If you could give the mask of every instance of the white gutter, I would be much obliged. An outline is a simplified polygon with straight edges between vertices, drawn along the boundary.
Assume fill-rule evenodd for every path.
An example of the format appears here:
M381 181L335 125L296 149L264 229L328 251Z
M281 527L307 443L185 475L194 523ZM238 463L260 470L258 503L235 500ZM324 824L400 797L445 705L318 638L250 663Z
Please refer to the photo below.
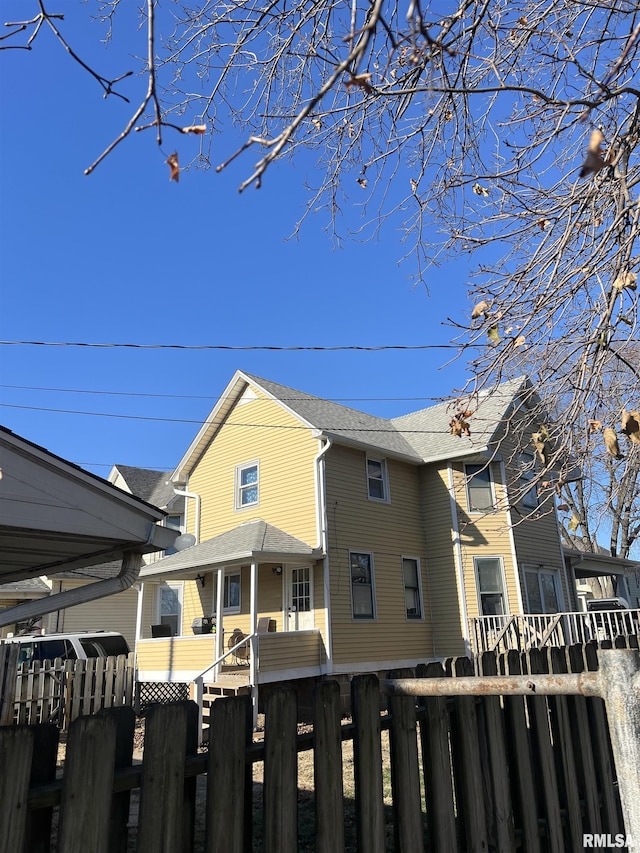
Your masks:
M325 628L326 672L331 674L332 668L332 638L330 584L330 572L327 533L326 486L324 459L325 454L332 446L332 439L326 436L319 439L324 442L314 461L314 474L316 494L317 548L322 550L324 555L323 562L323 592L325 608Z
M174 486L173 488L175 495L187 498L191 498L195 500L195 513L194 534L196 538L196 543L200 543L200 538L201 496L198 494L184 490L179 490ZM185 514L185 528L186 526L186 516Z
M83 587L56 594L42 600L28 602L0 611L0 627L12 624L16 622L36 618L48 613L85 603L119 593L131 587L137 579L143 562L142 555L133 551L124 554L120 572L116 577L95 582Z

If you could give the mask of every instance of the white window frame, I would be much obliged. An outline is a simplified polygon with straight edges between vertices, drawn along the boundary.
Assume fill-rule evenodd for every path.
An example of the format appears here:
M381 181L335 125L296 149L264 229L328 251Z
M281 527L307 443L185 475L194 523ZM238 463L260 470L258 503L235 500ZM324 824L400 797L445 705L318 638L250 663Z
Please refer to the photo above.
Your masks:
M260 486L260 469L259 460L256 459L248 462L236 465L235 470L234 499L235 510L237 511L259 506ZM257 500L250 503L242 503L242 490L249 487L256 487L258 495ZM242 485L242 472L252 468L256 468L256 474L257 478L255 483Z
M163 524L164 526L173 530L177 530L180 534L184 533L184 515L181 513L169 513L165 518ZM172 546L162 553L166 556L176 553L176 548ZM179 519L179 524L175 525L168 523L170 519Z
M475 464L469 463L464 465L464 471L467 503L468 513L476 515L481 515L486 513L495 511L496 507L496 500L493 474L489 463L483 464ZM488 478L488 486L490 491L491 501L491 505L484 509L477 509L472 506L471 493L470 486L478 474L486 474ZM469 472L470 468L478 469L471 474Z
M422 590L422 578L420 557L402 555L401 558L401 564L405 609L405 617L407 622L415 622L424 620L424 606ZM409 615L407 608L406 594L407 588L406 580L404 572L404 566L405 560L414 562L416 567L417 595L419 607L419 613L415 615ZM409 587L412 591L415 587Z
M552 567L533 565L523 565L524 581L524 587L526 599L527 612L532 614L529 598L529 591L526 579L527 573L536 575L538 579L538 584L541 602L544 608L544 598L540 584L540 576L543 574L551 575L554 579L554 584L558 607L558 611L549 611L549 613L554 612L561 613L565 612L564 596L562 586L562 579L559 570ZM541 612L547 614L546 609Z
M538 508L539 503L536 483L530 481L534 481L536 476L535 467L535 458L533 454L521 453L518 458L519 470L519 477L520 501L523 507L527 509L534 510Z
M161 604L162 598L162 589L167 587L174 590L177 594L179 605L177 632L176 636L182 636L184 609L184 581L166 581L158 584L156 603L156 624L162 624L162 608Z
M499 555L486 554L488 555L474 556L473 559L474 573L477 593L478 609L480 617L495 615L497 614L485 614L483 609L482 596L486 594L490 595L498 593L502 595L503 609L503 615L508 615L510 611L503 557ZM498 560L500 567L500 574L502 585L502 590L481 590L480 583L480 576L478 568L478 563L483 560Z
M377 620L375 584L374 557L373 552L368 552L354 549L349 551L349 572L351 599L351 613L353 621L358 622L370 622ZM371 615L356 615L354 611L354 599L353 590L354 584L352 574L352 558L354 555L365 556L369 557L369 565L371 601Z
M242 573L240 568L228 569L223 571L223 614L240 614L242 605ZM231 578L238 577L239 595L239 601L238 605L229 606L225 606L225 601L228 601L229 595L228 595L231 585ZM212 612L215 617L217 611L217 583L214 583L213 596Z
M390 498L388 472L386 458L373 456L367 454L365 462L366 466L367 491L368 499L379 503L390 503ZM373 481L377 483L382 482L383 496L381 497L371 494L371 482ZM371 477L369 473L369 463L371 462L380 465L381 477Z

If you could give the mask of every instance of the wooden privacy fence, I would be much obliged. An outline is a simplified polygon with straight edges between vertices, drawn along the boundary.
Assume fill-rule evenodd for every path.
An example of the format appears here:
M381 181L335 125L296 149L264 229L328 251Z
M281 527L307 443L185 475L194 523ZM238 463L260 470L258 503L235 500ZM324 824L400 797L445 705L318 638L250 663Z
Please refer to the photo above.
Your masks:
M92 658L85 660L60 660L17 664L18 645L7 644L0 647L0 672L4 673L1 718L3 723L33 724L51 722L63 729L67 729L70 722L80 716L94 713L101 708L133 704L135 673L135 662L133 653L116 657Z
M190 702L151 707L146 717L143 762L132 767L134 714L131 708L110 709L74 721L69 730L63 779L54 782L58 730L51 726L0 728L0 836L12 853L50 851L57 812L57 851L99 853L205 851L209 853L241 853L262 848L268 853L297 853L304 848L330 853L348 850L376 853L391 849L405 853L464 851L525 851L562 853L583 849L582 833L609 833L612 837L625 832L603 700L579 695L536 695L536 673L551 668L556 672L597 667L594 647L578 648L483 658L485 671L526 672L527 695L499 695L484 679L474 678L475 696L466 687L473 664L465 658L418 668L421 678L438 678L437 690L464 688L467 694L450 700L443 695L422 699L401 691L405 680L387 681L388 713L380 715L381 689L375 675L356 676L352 682L353 724L341 724L339 684L327 680L317 686L313 732L297 734L296 692L288 686L273 691L266 702L264 743L252 743L250 697L219 699L213 705L208 753L198 753L197 704ZM300 843L298 817L303 805L298 789L298 753L312 748L314 760L314 826L311 845ZM347 839L343 785L343 741L354 740L355 841ZM384 807L383 788L387 771L382 759L381 730L389 728L391 807ZM554 684L595 683L600 674L553 676ZM252 764L263 761L261 807L256 809ZM636 652L608 652L633 656L633 665L639 670ZM207 825L196 846L196 825ZM259 821L261 841L254 839Z

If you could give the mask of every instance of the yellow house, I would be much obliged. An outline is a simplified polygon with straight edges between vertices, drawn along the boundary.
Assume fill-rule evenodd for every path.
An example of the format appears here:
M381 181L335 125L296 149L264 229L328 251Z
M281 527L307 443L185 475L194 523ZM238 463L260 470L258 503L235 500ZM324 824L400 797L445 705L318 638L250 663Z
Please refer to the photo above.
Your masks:
M242 678L255 694L272 682L293 681L302 686L328 675L345 683L345 696L352 673L383 672L476 649L479 638L505 630L509 617L576 610L575 587L563 559L553 500L540 505L533 483L534 459L515 450L505 429L506 415L525 418L532 392L525 378L513 381L479 397L470 436L450 435L451 408L444 403L389 421L237 371L170 478L184 502L184 531L176 552L142 568L144 588L138 608L137 653L140 681L192 681L219 684L219 693ZM230 676L228 663L245 665Z

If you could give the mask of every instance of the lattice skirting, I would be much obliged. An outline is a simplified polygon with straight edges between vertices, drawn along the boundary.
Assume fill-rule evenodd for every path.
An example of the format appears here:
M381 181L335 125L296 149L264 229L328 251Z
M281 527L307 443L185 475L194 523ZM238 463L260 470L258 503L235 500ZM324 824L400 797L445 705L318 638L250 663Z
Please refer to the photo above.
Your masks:
M184 701L189 699L189 684L176 682L138 682L136 686L136 713L141 714L151 705L156 704L165 704L178 701Z

